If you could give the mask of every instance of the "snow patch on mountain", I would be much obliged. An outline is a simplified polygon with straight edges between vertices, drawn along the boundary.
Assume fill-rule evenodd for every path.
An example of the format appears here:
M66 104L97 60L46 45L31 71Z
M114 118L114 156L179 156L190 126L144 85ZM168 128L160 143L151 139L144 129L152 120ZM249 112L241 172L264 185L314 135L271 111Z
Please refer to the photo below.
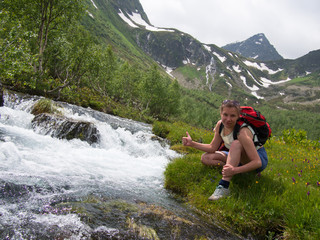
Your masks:
M90 17L94 19L93 13L92 15L88 10L86 11Z
M267 67L265 63L260 63L260 64L256 62L253 62L246 60L244 62L247 66L256 68L260 70L260 71L264 71L264 70L268 71L268 73L272 75L277 73L281 71L282 71L284 70L280 68L277 70L273 70Z
M172 68L159 63L165 70L167 74L173 78L175 78L172 74L172 73L174 69Z
M274 85L283 83L287 82L291 80L289 77L287 79L278 81L276 82L274 82L266 78L262 77L260 78L263 84L263 87L267 88L268 87L271 85Z
M203 44L205 45L203 45L207 51L211 52L211 47L207 45Z
M228 59L224 56L220 56L218 53L214 52L212 53L222 62L224 62Z
M128 13L126 14L130 17L128 18L119 8L120 13L117 14L130 26L134 28L140 28L140 26L143 26L146 30L153 31L161 31L174 32L174 30L155 27L150 25L142 18L141 14L137 12Z
M252 86L252 87L248 85L246 79L247 81L246 77L242 76L240 76L240 78L245 86L250 90L252 95L253 95L257 98L259 99L263 99L264 97L259 96L257 93L257 92L259 89L260 88L255 85Z
M232 67L234 71L238 72L236 73L241 73L241 70L239 65L235 66L233 65Z
M134 24L131 20L124 15L120 9L119 8L120 13L117 14L122 18L123 22L124 21L130 26L134 28L140 28L138 26Z
M98 8L94 2L95 1L91 0L92 3L95 8L98 9Z

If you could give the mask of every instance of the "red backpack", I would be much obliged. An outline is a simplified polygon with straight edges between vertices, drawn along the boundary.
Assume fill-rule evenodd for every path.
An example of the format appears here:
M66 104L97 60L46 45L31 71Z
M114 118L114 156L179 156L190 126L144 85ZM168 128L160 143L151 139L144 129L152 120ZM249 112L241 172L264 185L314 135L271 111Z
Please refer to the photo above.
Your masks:
M237 135L242 125L245 123L251 126L257 136L257 141L254 141L255 146L261 146L265 144L268 139L271 135L272 131L270 126L266 121L266 119L260 112L249 106L241 106L240 109L240 117L237 121L236 125L234 129L233 138L237 140ZM222 122L219 129L219 133L221 133L223 126Z

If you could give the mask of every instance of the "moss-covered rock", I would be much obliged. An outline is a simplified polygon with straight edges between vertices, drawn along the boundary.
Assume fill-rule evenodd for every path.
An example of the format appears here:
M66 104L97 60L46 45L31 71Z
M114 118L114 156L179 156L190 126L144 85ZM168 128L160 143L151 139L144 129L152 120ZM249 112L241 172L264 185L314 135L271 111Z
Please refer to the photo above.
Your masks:
M43 113L51 113L49 114L59 113L58 108L58 107L52 100L45 98L41 98L43 99L38 100L33 106L31 110L31 113L35 115L37 115Z
M99 131L96 126L92 123L85 121L80 121L72 119L59 115L50 114L46 113L41 113L43 114L36 115L32 121L32 125L33 129L42 134L47 135L61 139L65 139L69 140L77 138L83 141L87 141L89 144L98 143L100 139Z

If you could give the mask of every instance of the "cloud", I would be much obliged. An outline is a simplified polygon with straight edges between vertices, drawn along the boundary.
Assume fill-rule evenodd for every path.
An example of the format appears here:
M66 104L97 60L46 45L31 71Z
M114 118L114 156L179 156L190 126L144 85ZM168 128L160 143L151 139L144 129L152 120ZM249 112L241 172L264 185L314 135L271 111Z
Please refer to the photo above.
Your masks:
M242 41L258 33L264 33L280 54L286 58L296 58L306 54L310 51L320 49L320 14L318 14L320 7L320 0L245 0L200 0L196 1L192 0L140 0L140 1L152 24L159 27L171 27L176 28L193 36L203 43L211 44L215 44L221 47L229 43L238 41Z

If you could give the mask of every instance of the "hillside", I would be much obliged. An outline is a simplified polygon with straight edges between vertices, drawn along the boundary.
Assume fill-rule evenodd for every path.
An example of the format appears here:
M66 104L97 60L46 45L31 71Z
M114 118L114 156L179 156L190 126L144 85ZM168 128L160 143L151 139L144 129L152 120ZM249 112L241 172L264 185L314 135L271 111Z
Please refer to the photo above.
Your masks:
M6 88L17 91L44 96L57 100L68 102L123 117L151 123L160 120L175 122L186 122L192 125L211 129L219 118L219 107L223 99L230 98L239 100L243 105L252 105L264 113L271 124L274 135L280 135L283 130L289 128L304 129L312 139L318 139L320 130L316 124L319 120L319 50L311 52L296 60L259 61L219 47L214 44L204 44L193 37L176 29L160 28L152 25L138 0L129 1L103 0L83 0L71 5L61 1L50 2L51 6L41 6L26 0L15 0L3 2L4 10L0 14L3 26L0 30L0 51L7 53L0 60L0 82Z
M212 44L203 44L193 37L176 29L157 28L151 24L139 1L93 0L89 4L88 15L84 23L97 37L99 41L103 41L113 46L120 56L133 62L138 62L142 67L155 61L172 77L176 78L181 85L190 89L197 89L219 94L229 98L236 97L243 99L249 96L259 99L274 100L284 103L306 102L301 97L309 90L298 92L292 90L292 85L295 85L293 79L303 77L305 82L309 82L309 77L317 78L317 72L320 68L319 51L315 51L295 60L287 60L282 58L264 35L260 33L240 43L228 45L222 48ZM319 96L319 81L310 80L316 85L311 96Z

